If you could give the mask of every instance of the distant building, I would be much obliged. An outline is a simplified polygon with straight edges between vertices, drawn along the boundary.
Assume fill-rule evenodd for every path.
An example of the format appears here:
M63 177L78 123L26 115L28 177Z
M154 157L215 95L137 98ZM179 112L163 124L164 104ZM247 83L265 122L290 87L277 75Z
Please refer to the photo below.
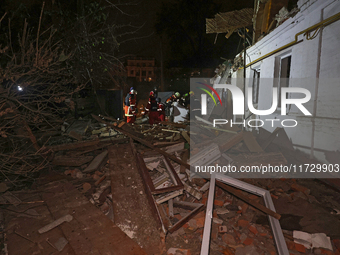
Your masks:
M127 69L127 77L135 77L137 81L141 82L144 81L148 81L150 82L155 80L156 78L155 72L156 70L155 63L155 59L153 58L149 58L135 57L127 60L126 71Z

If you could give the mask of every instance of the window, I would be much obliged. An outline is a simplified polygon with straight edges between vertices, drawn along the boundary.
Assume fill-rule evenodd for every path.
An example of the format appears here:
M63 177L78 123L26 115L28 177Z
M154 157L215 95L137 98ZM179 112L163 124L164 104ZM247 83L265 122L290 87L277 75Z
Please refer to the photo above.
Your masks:
M278 93L278 110L281 106L281 88L285 87L289 87L289 82L291 67L291 57L290 52L289 54L285 54L278 57L277 56L275 60L274 81L274 87L277 87Z
M134 70L131 70L130 73L132 75L134 75Z
M148 74L151 75L152 75L152 71L148 71Z
M252 98L253 104L258 104L259 94L260 75L260 70L258 69L256 70L254 70L252 86Z
M142 71L142 76L145 77L146 75L146 71Z

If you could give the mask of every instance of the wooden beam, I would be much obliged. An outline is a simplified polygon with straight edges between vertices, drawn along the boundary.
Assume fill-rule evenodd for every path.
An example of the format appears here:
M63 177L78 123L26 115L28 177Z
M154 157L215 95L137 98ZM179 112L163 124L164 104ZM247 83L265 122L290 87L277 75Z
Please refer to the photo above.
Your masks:
M243 140L243 132L240 132L238 133L226 141L222 144L219 145L221 152L224 152L228 150Z
M177 157L170 154L160 149L153 146L153 144L146 141L145 140L138 137L125 130L120 129L114 126L114 125L104 121L99 117L95 115L92 114L92 117L98 121L106 124L116 130L126 135L134 140L139 142L144 145L165 156L166 156L170 159L178 163L179 164L183 165L188 169L190 170L190 165L177 158Z
M273 141L276 137L278 133L279 133L282 128L278 127L270 134L270 135L262 145L263 146L261 146L264 151Z
M200 211L204 209L205 207L202 203L200 206L196 208L187 215L177 222L173 227L169 228L168 232L172 233L180 228L187 222L200 212Z
M257 142L255 137L253 136L252 132L243 132L243 138L244 142L251 153L252 152L263 152L263 150L259 144Z

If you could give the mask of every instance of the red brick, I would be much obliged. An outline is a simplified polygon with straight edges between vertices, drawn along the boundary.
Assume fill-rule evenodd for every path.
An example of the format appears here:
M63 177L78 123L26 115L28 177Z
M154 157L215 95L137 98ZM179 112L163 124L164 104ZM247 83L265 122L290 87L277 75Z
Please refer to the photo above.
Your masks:
M201 201L202 201L202 204L206 205L207 203L207 197L203 197Z
M295 243L295 248L298 252L305 253L306 249L305 246L304 246L301 244Z
M286 239L287 248L290 250L295 250L295 243L293 241L287 240Z
M249 229L249 231L256 235L258 234L258 230L253 226L251 226L247 229Z
M196 219L201 218L203 217L204 219L205 215L205 212L202 211L200 212L192 218Z
M249 223L247 220L241 220L243 219L239 220L238 221L238 226L244 227L248 227Z
M245 214L249 206L247 205L249 204L244 203L239 207L243 208L241 210L243 214Z
M295 191L299 191L304 193L304 194L308 195L310 194L310 190L307 188L303 186L299 185L295 183L294 182L291 186L291 189Z
M334 252L332 251L320 248L321 252L321 254L332 255L334 255Z
M243 244L247 245L251 245L253 243L253 239L249 238L246 238L243 243Z
M218 225L214 224L212 224L211 228L212 228L211 232L211 236L212 240L216 240L218 236Z
M260 235L264 237L265 236L267 236L267 233L260 233Z
M216 205L222 207L224 203L224 201L219 200L215 200L214 203Z
M194 219L196 220L196 224L198 228L203 228L204 227L205 217L200 217L202 218Z

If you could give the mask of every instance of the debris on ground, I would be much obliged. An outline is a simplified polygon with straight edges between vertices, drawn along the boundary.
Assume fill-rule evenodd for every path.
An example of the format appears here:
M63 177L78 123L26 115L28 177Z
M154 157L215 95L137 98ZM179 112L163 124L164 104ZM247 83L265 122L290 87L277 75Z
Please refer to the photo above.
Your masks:
M45 158L43 164L49 167L28 190L15 189L9 180L0 184L0 201L4 213L0 214L0 223L5 222L1 217L5 217L7 226L1 225L2 229L6 228L6 236L1 234L5 249L14 254L22 254L23 250L32 254L60 251L66 254L82 254L86 250L101 252L115 248L118 254L200 254L206 216L206 209L210 183L208 178L191 178L190 164L213 165L254 165L267 164L278 165L311 163L310 159L300 152L293 150L290 141L285 140L284 130L278 129L272 133L260 136L236 128L214 129L199 120L188 123L162 122L156 125L138 124L131 125L108 117L92 115L92 118L74 122L70 125L64 124L64 134L50 139L41 149ZM210 254L278 254L268 216L279 220L288 250L292 254L340 254L340 223L339 219L340 195L330 191L329 187L312 179L269 179L243 178L243 182L269 191L276 211L267 208L261 198L224 183L217 181L211 219ZM118 251L130 246L130 252L120 253ZM19 247L14 244L20 241L23 245Z

